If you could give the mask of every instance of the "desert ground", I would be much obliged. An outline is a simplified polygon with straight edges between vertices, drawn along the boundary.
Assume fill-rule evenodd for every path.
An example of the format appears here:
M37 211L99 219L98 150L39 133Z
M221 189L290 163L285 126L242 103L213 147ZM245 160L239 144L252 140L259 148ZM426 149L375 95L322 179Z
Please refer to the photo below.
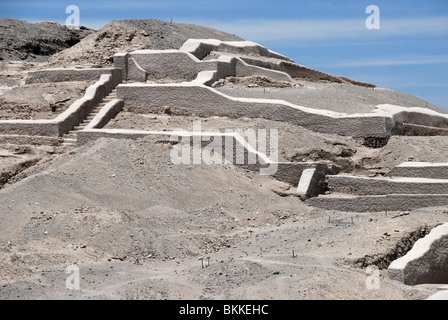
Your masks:
M0 300L26 299L223 300L425 300L439 290L432 283L410 286L387 278L387 268L391 262L409 251L415 242L429 233L432 228L448 221L448 208L432 207L403 211L368 212L325 210L310 206L298 197L294 186L230 164L173 164L170 160L171 145L160 137L149 137L137 140L104 138L79 147L63 146L60 139L1 135L0 143ZM55 67L104 67L112 65L113 53L143 49L177 49L189 38L231 40L242 40L235 36L204 27L148 20L113 21L100 30L83 29L60 48L49 47L47 51L29 50L30 46L10 43L15 39L4 37L8 50L0 56L0 120L26 120L53 119L84 93L90 81L25 84L26 72ZM194 121L201 121L203 130L248 129L277 129L279 133L279 158L283 161L323 161L336 172L371 177L382 176L394 167L406 161L446 162L447 136L392 136L383 148L370 148L356 138L314 132L303 127L260 118L205 117L161 111L146 113L127 105L105 128L165 131L180 129L191 130ZM428 108L443 113L448 112L418 98L387 89L296 79L291 85L257 77L229 78L214 84L214 89L235 97L281 99L307 107L348 113L371 112L377 104L386 103ZM79 290L67 289L68 266L78 266L80 278ZM26 31L36 29L35 25L0 18L0 23L11 29L24 28L29 37L38 37ZM373 289L369 284L371 265L379 269L379 285ZM56 30L51 30L50 38L69 36Z

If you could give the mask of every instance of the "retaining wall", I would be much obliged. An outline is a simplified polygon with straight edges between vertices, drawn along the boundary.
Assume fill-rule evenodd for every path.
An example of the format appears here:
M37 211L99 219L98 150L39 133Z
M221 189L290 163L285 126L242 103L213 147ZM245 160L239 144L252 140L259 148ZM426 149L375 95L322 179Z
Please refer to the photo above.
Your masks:
M289 82L293 80L288 74L274 70L270 70L255 66L252 66L246 63L242 60L238 58L229 56L220 56L217 60L217 69L212 71L203 71L199 72L196 78L192 83L195 84L202 84L206 86L210 86L218 80L230 76L263 76L268 77L276 81L282 81Z
M375 112L359 114L346 114L329 111L298 106L282 100L268 99L252 99L231 97L214 89L202 84L209 84L215 81L225 73L220 74L215 71L204 71L199 74L195 81L188 83L160 84L122 84L117 87L118 98L125 100L125 105L141 113L158 112L162 106L170 106L172 111L179 114L194 114L200 116L219 116L261 118L286 122L304 127L317 132L335 134L360 138L382 138L387 139L394 134L402 134L403 120L407 122L428 123L433 126L448 126L448 116L425 108L408 108L391 105L379 105Z
M403 135L412 136L448 136L448 128L439 128L428 126L405 123L403 125Z
M134 60L137 65L132 67L128 63L128 69L127 76L129 80L137 81L141 81L141 71L137 69L139 67L147 73L148 77L158 78L178 79L190 81L194 79L199 72L209 70L217 70L217 61L201 61L191 54L187 52L183 52L176 50L139 50L129 53L128 60L134 59Z
M217 69L209 71L202 71L197 74L197 77L190 83L194 84L210 86L216 81L223 78L230 76L235 76L236 62L234 58L226 56L220 56L217 61Z
M435 228L426 236L418 240L410 251L404 256L392 262L388 269L388 278L399 281L407 285L414 285L428 283L448 284L448 222Z
M365 137L376 137L387 138L391 135L391 131L394 124L391 118L381 115L369 114L347 115L334 112L297 106L282 100L264 99L251 99L231 97L209 87L193 83L180 83L176 84L122 84L117 86L117 97L126 101L124 105L139 113L159 112L163 106L169 106L175 114L192 114L205 117L214 116L226 116L234 118L244 117L257 118L263 118L276 121L281 121L305 127L317 132L328 133L364 138Z
M239 58L236 58L235 76L265 76L270 78L276 81L285 81L289 82L293 81L290 75L284 72L278 70L274 70L268 69L258 66L251 65L247 63L243 60Z
M124 82L125 79L126 81L128 77L127 73L128 67L128 60L129 54L127 53L115 53L113 57L113 63L115 68L121 70L122 74L121 77Z
M254 42L248 41L222 41L214 39L188 39L179 50L193 54L196 57L201 60L205 57L212 51L228 52L230 53L237 54L261 56L270 58L274 58L283 60L293 62L290 58L270 50Z
M368 212L391 211L413 210L418 208L433 207L448 206L448 194L441 195L439 194L410 194L373 195L363 196L356 196L336 195L332 194L330 195L324 195L306 200L308 205L329 210L335 210L349 212Z
M393 117L395 123L401 124L395 127L393 133L396 134L403 135L404 133L403 125L406 123L409 124L438 128L448 128L448 114L443 114L427 108L411 107L404 107L395 105L385 104L381 104L376 107L377 108L374 113L380 115L388 115Z
M257 66L263 68L263 69L274 70L288 74L291 78L295 78L306 79L310 81L318 82L324 80L339 83L348 83L361 86L374 88L372 87L377 87L372 84L353 80L348 78L334 75L330 74L320 71L312 69L295 63L291 61L287 61L276 59L269 59L250 56L240 56L239 58L248 64L253 66Z
M448 194L448 180L438 179L414 178L372 178L352 176L345 176L335 175L333 176L328 176L328 189L332 192L347 193L359 195L376 195L399 194Z
M274 56L290 60L282 55L275 54L263 47L251 42L225 42L217 41L214 45L212 40L194 40L186 42L184 50L139 50L128 53L118 53L114 55L114 67L122 70L123 79L139 82L145 82L147 78L164 78L189 81L195 79L200 72L217 70L217 74L222 74L214 80L228 76L244 76L259 75L268 76L275 80L282 81L292 81L292 78L286 73L276 70L270 70L249 64L234 56L233 57L222 55L216 59L202 61L196 55L202 56L198 54L198 50L207 54L214 48L220 47L225 48L229 51L251 52L260 55ZM186 49L191 46L196 49Z
M3 144L27 145L42 145L57 146L62 142L60 137L56 137L32 135L19 135L10 134L6 135L0 135L0 143Z
M122 72L115 68L95 68L89 69L67 68L57 68L53 69L46 69L34 71L27 72L26 84L37 83L59 82L70 81L82 81L95 80L99 79L101 75L105 74L109 74L113 75L113 78L118 78L118 74Z

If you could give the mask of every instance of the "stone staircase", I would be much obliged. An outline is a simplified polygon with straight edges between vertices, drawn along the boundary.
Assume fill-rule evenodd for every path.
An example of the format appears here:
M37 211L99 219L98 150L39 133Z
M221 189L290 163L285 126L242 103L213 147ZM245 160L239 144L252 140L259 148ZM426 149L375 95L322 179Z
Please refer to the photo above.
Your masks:
M366 212L411 210L418 208L448 205L448 163L422 163L414 162L402 164L392 169L385 177L373 178L354 176L327 176L327 185L328 191L326 195L322 195L306 200L309 205L330 210Z
M115 87L91 112L84 121L79 124L79 125L74 127L71 131L63 136L63 140L62 145L72 147L76 146L77 142L77 132L84 129L90 122L106 104L113 100L117 98L117 91Z

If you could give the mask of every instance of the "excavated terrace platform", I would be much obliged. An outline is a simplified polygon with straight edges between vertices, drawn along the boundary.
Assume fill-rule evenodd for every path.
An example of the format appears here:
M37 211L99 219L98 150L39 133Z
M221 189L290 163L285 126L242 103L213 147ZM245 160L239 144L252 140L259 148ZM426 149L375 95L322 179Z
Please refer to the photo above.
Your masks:
M447 110L438 107L430 104L414 96L403 93L381 88L369 88L350 84L330 83L319 83L302 80L296 80L294 82L304 86L291 88L270 88L254 87L250 88L223 86L214 88L220 92L233 97L242 98L273 99L284 100L293 104L315 109L328 110L348 114L367 113L375 111L378 104L404 105L407 107L418 107L427 108L441 113L448 114Z

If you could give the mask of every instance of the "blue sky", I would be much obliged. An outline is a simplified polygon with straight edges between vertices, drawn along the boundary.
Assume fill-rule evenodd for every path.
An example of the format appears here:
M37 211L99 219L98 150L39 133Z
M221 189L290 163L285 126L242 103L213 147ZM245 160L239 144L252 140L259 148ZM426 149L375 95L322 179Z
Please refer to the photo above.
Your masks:
M151 18L209 26L238 35L245 39L257 42L273 50L288 56L300 64L330 73L344 76L415 95L448 110L448 0L428 0L424 1L408 0L387 1L381 0L335 0L312 1L291 0L287 1L247 0L216 1L212 0L189 1L171 0L147 1L75 1L48 0L40 1L0 1L0 17L21 19L31 22L44 20L57 21L64 25L68 15L64 12L68 5L77 5L80 10L80 24L98 29L111 20L130 18ZM380 11L380 30L368 30L364 24L370 14L365 13L368 5L377 5Z

